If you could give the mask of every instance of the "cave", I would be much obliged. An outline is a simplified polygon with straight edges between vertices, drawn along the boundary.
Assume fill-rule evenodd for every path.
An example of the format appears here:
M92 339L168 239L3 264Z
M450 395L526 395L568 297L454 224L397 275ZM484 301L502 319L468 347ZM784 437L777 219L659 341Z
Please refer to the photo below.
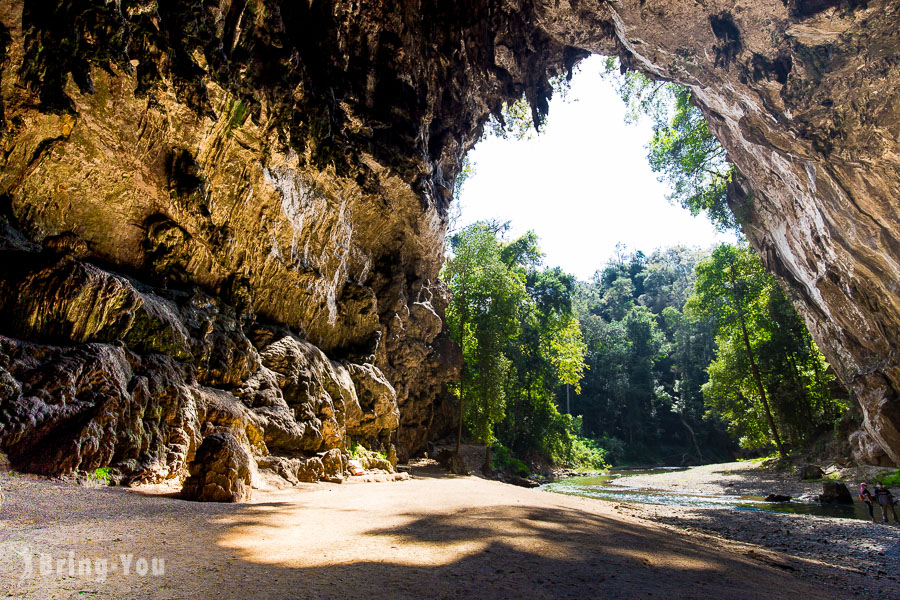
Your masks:
M296 3L267 0L174 1L10 0L0 6L0 411L0 446L17 468L51 475L111 466L123 481L150 481L183 476L206 436L227 432L263 466L295 479L327 477L341 470L349 441L363 441L403 460L454 426L453 406L442 390L459 370L460 353L441 326L448 293L439 280L453 185L466 153L504 101L526 96L538 120L547 111L551 77L564 75L589 54L616 55L624 67L688 86L739 173L729 190L729 204L743 216L745 236L788 292L825 355L861 407L865 426L850 439L857 461L900 465L900 300L900 223L895 206L900 187L900 5L887 1L685 3L669 1L439 2L366 3L326 0Z

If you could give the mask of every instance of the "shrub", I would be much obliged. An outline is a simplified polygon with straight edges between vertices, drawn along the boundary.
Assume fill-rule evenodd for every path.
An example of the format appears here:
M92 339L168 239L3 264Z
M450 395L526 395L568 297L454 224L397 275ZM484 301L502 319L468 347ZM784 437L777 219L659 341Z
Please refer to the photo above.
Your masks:
M587 438L579 436L574 436L572 440L570 454L565 466L578 469L599 470L606 470L610 468L609 459L609 452L600 446L597 441Z
M102 467L97 469L93 472L88 474L87 479L94 484L107 486L110 485L112 476L109 467Z
M891 487L900 486L900 469L890 472L885 472L880 474L876 476L876 481L880 482L886 486Z
M526 477L530 474L530 470L524 462L513 456L511 451L506 447L498 443L493 448L491 460L493 470L503 470L511 472L522 477Z
M595 441L596 445L605 450L606 454L603 458L611 465L619 464L624 458L626 451L625 445L623 441L614 437L603 436Z
M362 460L368 457L373 457L386 460L387 458L385 454L380 451L368 450L363 446L357 442L353 442L350 449L350 458L358 460Z

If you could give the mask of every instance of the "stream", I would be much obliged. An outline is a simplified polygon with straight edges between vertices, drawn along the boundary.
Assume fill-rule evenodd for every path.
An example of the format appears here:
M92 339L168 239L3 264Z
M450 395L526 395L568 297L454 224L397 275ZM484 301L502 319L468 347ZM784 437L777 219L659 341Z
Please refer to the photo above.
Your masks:
M869 520L867 509L861 502L854 502L854 506L838 505L825 505L814 502L795 500L787 502L763 502L763 496L711 494L692 494L645 488L629 487L626 480L629 476L665 473L685 469L677 468L656 469L612 470L601 476L572 477L543 485L542 489L553 492L595 498L612 501L633 502L663 505L740 510L749 510L788 513L854 519ZM880 512L876 506L876 515Z

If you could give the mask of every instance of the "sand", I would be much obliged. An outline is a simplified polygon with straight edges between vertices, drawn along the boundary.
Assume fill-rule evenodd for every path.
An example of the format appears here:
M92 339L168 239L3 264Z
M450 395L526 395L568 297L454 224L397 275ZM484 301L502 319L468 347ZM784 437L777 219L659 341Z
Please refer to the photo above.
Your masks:
M861 576L844 568L646 520L635 507L521 488L472 476L454 477L424 470L406 481L376 483L306 484L295 488L257 490L252 503L237 505L191 503L163 495L163 489L92 488L25 475L2 473L6 497L0 516L0 589L13 598L236 598L717 598L844 597ZM105 576L101 582L97 569L106 559ZM164 573L152 574L153 558L159 572L164 560ZM31 573L25 570L30 555Z

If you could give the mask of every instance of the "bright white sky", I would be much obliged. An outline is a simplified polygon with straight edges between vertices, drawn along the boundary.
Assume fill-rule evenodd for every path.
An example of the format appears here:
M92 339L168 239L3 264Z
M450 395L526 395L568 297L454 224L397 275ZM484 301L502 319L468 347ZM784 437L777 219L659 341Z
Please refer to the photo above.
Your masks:
M604 59L595 55L582 62L572 81L566 100L552 99L545 132L528 140L485 139L474 148L469 157L477 172L466 181L461 192L462 212L458 228L479 220L511 221L511 238L532 229L538 234L547 266L559 266L586 281L614 255L617 242L622 242L631 250L641 250L648 254L657 248L678 245L705 247L724 241L734 241L734 236L718 234L704 217L692 217L689 212L666 201L667 186L659 182L648 166L646 145L652 135L649 121L627 126L624 121L625 106L609 82L600 77Z

